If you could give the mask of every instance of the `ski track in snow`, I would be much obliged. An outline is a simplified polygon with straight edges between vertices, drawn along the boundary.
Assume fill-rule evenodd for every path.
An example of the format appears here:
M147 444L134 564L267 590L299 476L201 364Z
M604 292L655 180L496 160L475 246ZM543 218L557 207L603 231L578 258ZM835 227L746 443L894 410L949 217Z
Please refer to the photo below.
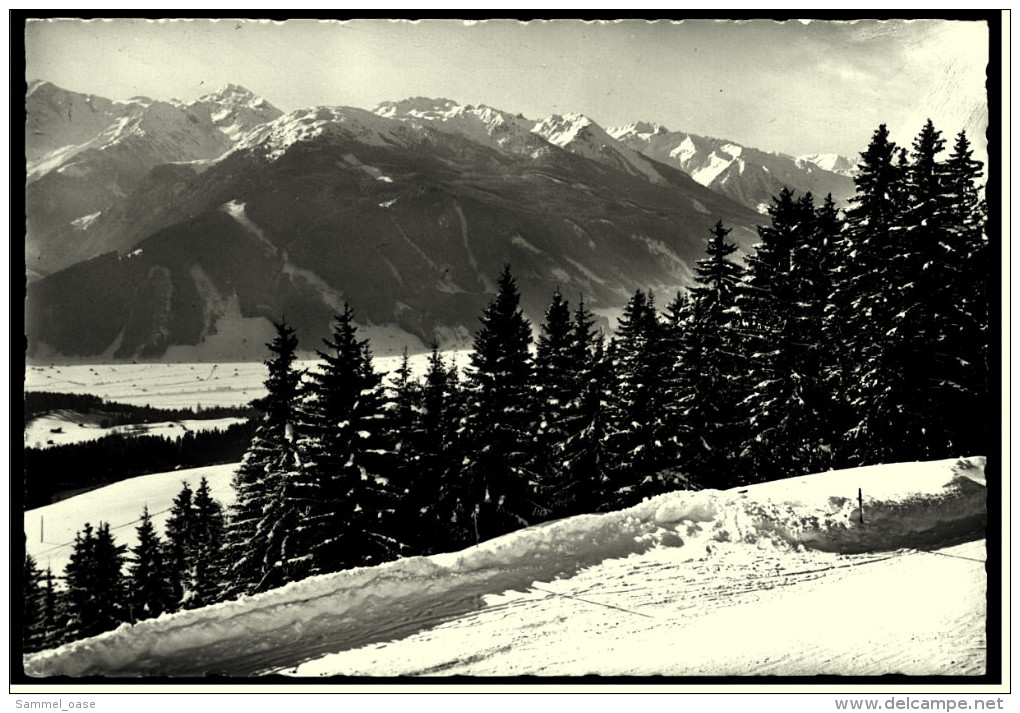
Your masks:
M984 563L912 550L881 554L838 556L806 551L793 557L767 556L749 562L739 548L689 562L681 550L658 548L647 553L604 563L568 579L490 598L486 607L403 639L356 648L287 670L291 675L412 676L457 675L479 676L688 675L921 674L974 675L984 673ZM943 549L944 554L984 557L982 541ZM935 605L918 606L948 581L959 582L951 598L940 597ZM932 630L933 614L942 618L940 628Z
M528 528L455 553L413 558L316 577L259 595L154 619L26 658L26 671L35 676L69 675L166 676L291 674L296 676L581 675L634 675L981 674L985 667L984 484L983 459L858 468L761 484L741 490L668 493L619 512L569 518ZM859 524L856 487L864 488L865 524Z

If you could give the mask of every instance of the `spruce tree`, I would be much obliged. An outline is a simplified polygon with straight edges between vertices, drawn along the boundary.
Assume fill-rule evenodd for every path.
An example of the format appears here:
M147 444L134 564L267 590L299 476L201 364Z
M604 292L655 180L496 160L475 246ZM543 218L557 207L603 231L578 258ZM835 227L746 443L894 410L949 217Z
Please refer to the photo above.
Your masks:
M613 375L615 379L609 417L608 447L614 456L612 506L621 507L640 501L644 497L675 489L682 481L668 470L674 467L678 460L678 422L668 385L672 372L672 359L667 349L667 333L657 314L653 295L637 290L624 309L610 351Z
M298 444L304 461L301 480L295 482L292 496L301 522L301 530L291 554L308 563L308 574L326 573L357 566L372 565L398 557L406 548L394 535L397 529L395 516L403 484L392 482L395 463L393 444L388 442L382 377L374 370L367 340L358 340L351 307L347 304L336 318L331 339L324 340L326 351L318 351L321 361L320 369L309 376L308 397L304 400Z
M744 323L745 401L748 431L744 439L741 467L749 480L769 480L825 470L831 449L830 414L833 405L827 393L827 367L824 328L824 306L830 289L825 269L827 258L826 244L835 226L831 200L816 214L810 192L797 201L790 190L784 189L769 208L771 225L759 227L761 242L748 261L748 271L738 303Z
M51 568L47 567L42 579L41 619L40 621L38 645L42 648L50 648L58 646L65 641L67 633L66 622L67 618L64 592L56 588L54 575Z
M43 641L45 636L44 605L45 592L43 582L43 575L37 566L34 558L26 554L24 563L22 585L23 586L21 619L23 652L28 653L45 648Z
M138 542L131 550L128 578L128 605L131 622L158 616L173 609L174 599L163 558L164 552L163 545L153 526L147 505L143 511L139 525L136 529Z
M988 453L994 441L991 410L990 357L990 285L994 284L996 267L992 259L987 232L987 208L979 187L982 174L982 163L975 161L966 133L962 130L955 138L952 151L944 166L945 216L947 237L953 249L953 261L962 257L962 264L955 275L956 322L953 335L947 338L946 345L952 348L955 360L947 360L946 381L956 385L947 413L953 415L954 451L961 455Z
M218 601L225 582L223 552L226 525L223 507L211 495L207 479L203 476L193 498L194 524L193 551L191 555L193 563L193 590L195 594L190 603L191 608L201 607Z
M613 382L610 361L605 352L603 336L590 331L593 322L582 304L575 313L574 332L575 348L587 344L576 379L577 391L565 409L564 418L565 438L557 450L555 487L556 517L563 517L585 513L610 510L618 500L615 490L618 481L613 475L616 464L610 449L610 404L613 398Z
M96 531L87 522L82 531L77 532L71 557L65 569L69 622L68 626L72 638L82 638L92 636L117 627L126 618L124 608L125 592L123 572L125 546L115 543L108 523L101 523Z
M456 369L444 362L437 343L433 343L425 375L412 391L414 398L413 421L403 441L408 445L402 452L402 459L413 475L408 481L408 490L402 517L414 531L412 537L417 552L424 554L449 551L469 544L465 533L457 521L457 506L459 469L462 458L458 445L457 429L462 415Z
M193 576L196 527L194 521L193 492L187 482L182 482L182 488L175 497L165 525L166 536L164 558L171 595L171 611L190 607L190 601L194 597Z
M558 451L566 437L565 416L571 402L576 396L578 372L584 364L577 361L573 342L571 313L568 302L557 288L553 295L540 329L534 361L534 394L538 420L535 451L531 467L535 471L537 482L537 498L552 516L559 510L558 503L562 486L558 477Z
M268 538L270 533L282 531L273 519L288 505L273 502L283 491L282 478L294 475L299 459L296 453L297 410L302 392L303 372L295 367L298 343L294 330L284 323L275 324L276 336L267 346L271 355L265 362L268 374L265 381L266 395L252 404L261 412L252 441L232 481L236 499L229 509L224 546L225 577L224 594L232 596L256 591L276 569L276 563L282 561L269 551Z
M886 125L881 125L875 132L858 165L859 171L854 179L857 190L846 212L847 227L837 245L839 265L835 273L828 320L830 335L839 346L839 398L852 412L852 424L836 443L835 464L840 467L890 461L901 435L889 418L896 413L896 406L884 398L889 380L899 378L890 372L885 354L891 336L884 333L899 308L892 298L897 284L892 266L899 246L893 235L901 229L904 193L902 157L904 153L890 139Z
M854 411L854 425L847 431L846 464L859 464L948 457L965 453L979 436L970 428L975 420L964 414L982 411L981 387L966 383L968 367L980 345L967 297L974 292L965 277L973 250L966 224L968 211L959 211L959 197L970 192L966 182L954 189L953 160L943 165L937 158L945 143L929 120L913 142L910 160L897 166L896 181L885 189L897 201L891 218L884 223L871 220L862 207L875 202L872 183L858 183L859 192L848 214L847 245L842 249L848 264L837 285L836 304L843 307L846 399ZM868 173L876 174L886 169L865 163ZM876 153L870 146L865 158ZM872 146L883 138L877 133Z
M536 420L530 390L533 366L529 348L532 340L530 325L519 308L520 296L510 268L507 264L499 276L497 293L481 317L482 327L475 335L471 369L468 376L466 412L463 424L462 444L466 448L458 500L458 524L466 529L471 542L485 540L529 524L547 516L548 509L534 500L537 485L534 473L529 469Z
M743 397L738 378L743 373L742 352L742 322L736 303L744 269L729 258L738 248L725 240L730 231L719 221L711 231L706 250L708 257L698 261L695 279L698 285L691 289L693 308L681 365L682 375L678 381L686 391L677 393L681 417L689 431L681 452L681 467L696 484L705 487L728 487L744 481L747 476L736 471L739 447L746 429L740 421L742 415L739 404Z

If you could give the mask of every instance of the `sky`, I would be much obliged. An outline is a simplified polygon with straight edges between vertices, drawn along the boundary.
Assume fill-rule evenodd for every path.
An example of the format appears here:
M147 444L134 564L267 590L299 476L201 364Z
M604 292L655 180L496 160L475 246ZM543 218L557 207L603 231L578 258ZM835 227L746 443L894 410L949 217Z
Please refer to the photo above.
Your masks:
M988 34L986 23L942 20L834 21L709 20L584 22L573 21L356 20L352 21L152 20L29 20L25 34L26 80L44 79L71 90L122 100L137 95L190 101L230 83L243 85L285 111L315 105L346 105L370 109L381 102L415 96L443 97L465 104L484 104L538 119L556 113L581 112L607 128L644 120L674 129L729 139L745 145L796 155L834 152L856 157L881 122L887 124L895 140L907 146L929 116L948 139L964 128L980 152L987 117L985 86Z

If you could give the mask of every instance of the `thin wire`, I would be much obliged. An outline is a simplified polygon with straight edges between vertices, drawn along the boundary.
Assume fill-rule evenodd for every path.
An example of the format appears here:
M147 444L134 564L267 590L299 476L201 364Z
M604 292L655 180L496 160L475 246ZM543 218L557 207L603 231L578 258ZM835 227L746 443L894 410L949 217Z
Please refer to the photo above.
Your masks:
M536 585L532 584L530 588L554 595L568 598L594 605L616 610L641 616L648 618L655 618L650 615L637 611L620 607L614 605L597 602L568 594L545 589Z

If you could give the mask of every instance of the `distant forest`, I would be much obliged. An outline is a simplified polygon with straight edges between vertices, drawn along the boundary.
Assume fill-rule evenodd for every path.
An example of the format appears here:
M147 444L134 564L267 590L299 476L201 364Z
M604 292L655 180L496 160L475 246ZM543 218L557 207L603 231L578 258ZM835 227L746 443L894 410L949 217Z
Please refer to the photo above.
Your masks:
M39 391L24 393L24 414L26 422L54 411L65 410L88 414L97 414L103 417L101 428L149 422L174 421L192 419L209 419L233 417L251 417L254 412L250 405L240 406L218 406L172 409L154 407L149 405L139 406L103 400L97 395Z
M111 433L93 441L40 448L26 447L24 461L24 509L31 509L48 504L66 494L72 494L140 475L239 461L243 455L254 431L254 424L245 421L220 430L185 432L175 437ZM212 419L235 417L250 419L256 412L250 405L168 409L105 401L98 396L52 392L26 392L25 397L25 422L58 411L68 411L90 417L89 421L102 428L168 421Z

